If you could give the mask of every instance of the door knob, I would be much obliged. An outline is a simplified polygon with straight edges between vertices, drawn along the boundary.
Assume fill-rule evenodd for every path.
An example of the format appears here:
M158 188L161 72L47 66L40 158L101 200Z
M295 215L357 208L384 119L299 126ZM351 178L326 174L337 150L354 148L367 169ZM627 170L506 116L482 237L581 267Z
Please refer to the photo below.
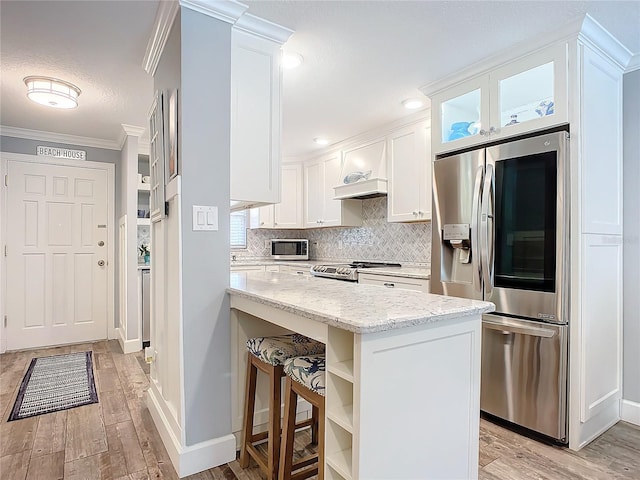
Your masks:
M99 260L98 262L98 266L103 267L105 265L105 261L103 260Z
M98 244L98 246L102 247L103 245L104 247L104 241L99 241Z

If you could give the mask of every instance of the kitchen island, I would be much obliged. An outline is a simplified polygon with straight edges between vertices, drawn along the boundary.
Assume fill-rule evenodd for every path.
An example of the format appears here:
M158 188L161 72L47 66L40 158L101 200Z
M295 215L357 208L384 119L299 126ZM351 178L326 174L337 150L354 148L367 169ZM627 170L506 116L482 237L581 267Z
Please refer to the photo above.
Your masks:
M238 432L242 423L242 403L246 357L245 340L251 336L277 334L289 331L301 333L327 344L325 477L329 479L418 479L446 479L477 478L480 382L481 315L494 309L490 303L313 277L260 272L232 272L229 290L232 327L233 431ZM257 410L256 424L266 423L267 392L258 401L263 411Z

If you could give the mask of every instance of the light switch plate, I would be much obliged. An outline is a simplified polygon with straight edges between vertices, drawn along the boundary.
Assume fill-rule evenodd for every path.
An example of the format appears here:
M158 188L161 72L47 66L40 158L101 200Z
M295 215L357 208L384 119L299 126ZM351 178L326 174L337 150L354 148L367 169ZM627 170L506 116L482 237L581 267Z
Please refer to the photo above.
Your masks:
M192 231L218 231L218 207L212 206L205 206L193 205L193 216Z

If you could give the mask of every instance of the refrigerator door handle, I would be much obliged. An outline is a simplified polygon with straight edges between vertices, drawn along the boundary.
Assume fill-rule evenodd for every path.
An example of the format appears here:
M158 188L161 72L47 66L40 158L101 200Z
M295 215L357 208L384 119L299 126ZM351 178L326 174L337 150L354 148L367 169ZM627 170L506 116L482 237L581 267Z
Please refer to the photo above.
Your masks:
M505 334L515 333L520 334L548 338L552 337L557 333L553 330L539 327L535 328L522 326L518 326L502 323L489 321L483 318L483 327L488 329L497 330Z
M484 166L477 167L473 193L471 227L471 242L472 254L471 252L473 275L473 284L476 291L480 293L482 292L481 264L480 257L481 248L479 230L479 218L482 182L484 170Z
M494 223L493 219L494 213L494 209L493 204L494 200L495 180L495 172L494 167L490 162L486 166L486 172L484 178L484 184L482 192L482 198L480 218L481 244L481 268L483 276L484 290L484 299L488 301L491 297L493 290L494 268Z

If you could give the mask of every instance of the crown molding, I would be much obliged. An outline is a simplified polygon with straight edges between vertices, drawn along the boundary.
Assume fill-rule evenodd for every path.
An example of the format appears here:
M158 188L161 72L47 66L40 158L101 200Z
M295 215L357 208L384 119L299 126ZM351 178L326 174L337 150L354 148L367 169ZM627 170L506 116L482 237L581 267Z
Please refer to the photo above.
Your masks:
M234 0L179 0L179 5L189 9L231 24L235 24L238 20L246 11L250 7Z
M282 44L293 34L294 31L247 13L248 6L234 0L175 0L171 1L160 1L151 35L148 42L142 65L145 71L153 76L156 70L176 17L180 8L186 8L230 24L239 29L275 42Z
M126 141L128 136L133 136L138 138L138 144L140 144L140 138L146 131L145 127L132 126L134 125L121 124L122 129L119 136L118 141L119 147L121 151Z
M426 97L430 97L443 90L456 85L471 78L488 72L502 66L523 56L528 55L554 44L576 38L585 17L581 16L567 23L561 28L535 38L526 40L504 50L498 52L456 72L453 74L419 88Z
M622 44L589 15L587 14L579 16L568 22L561 28L535 38L527 40L507 49L490 56L449 76L426 85L420 88L423 94L429 97L470 78L490 71L523 56L528 55L557 43L579 40L587 43L601 52L623 69L628 68L635 62L640 62L637 58L639 54L634 55ZM640 68L636 65L633 69Z
M294 31L251 14L247 13L238 19L234 26L236 28L243 31L259 36L268 40L276 42L283 45L294 32Z
M146 129L147 128L131 125L125 124L121 124L122 129L121 138L123 135L140 137L145 133Z
M632 56L625 70L625 73L629 73L637 70L640 69L640 53Z
M588 14L586 14L580 30L578 34L578 38L604 54L621 68L626 69L634 54L621 43L600 24Z
M116 141L71 135L12 127L6 126L0 126L0 134L4 136L42 141L81 146L113 150L121 150L119 143Z
M178 1L160 1L154 22L151 35L148 42L142 65L145 71L153 76L156 70L163 50L165 46L171 30L174 21L179 9L179 5Z

